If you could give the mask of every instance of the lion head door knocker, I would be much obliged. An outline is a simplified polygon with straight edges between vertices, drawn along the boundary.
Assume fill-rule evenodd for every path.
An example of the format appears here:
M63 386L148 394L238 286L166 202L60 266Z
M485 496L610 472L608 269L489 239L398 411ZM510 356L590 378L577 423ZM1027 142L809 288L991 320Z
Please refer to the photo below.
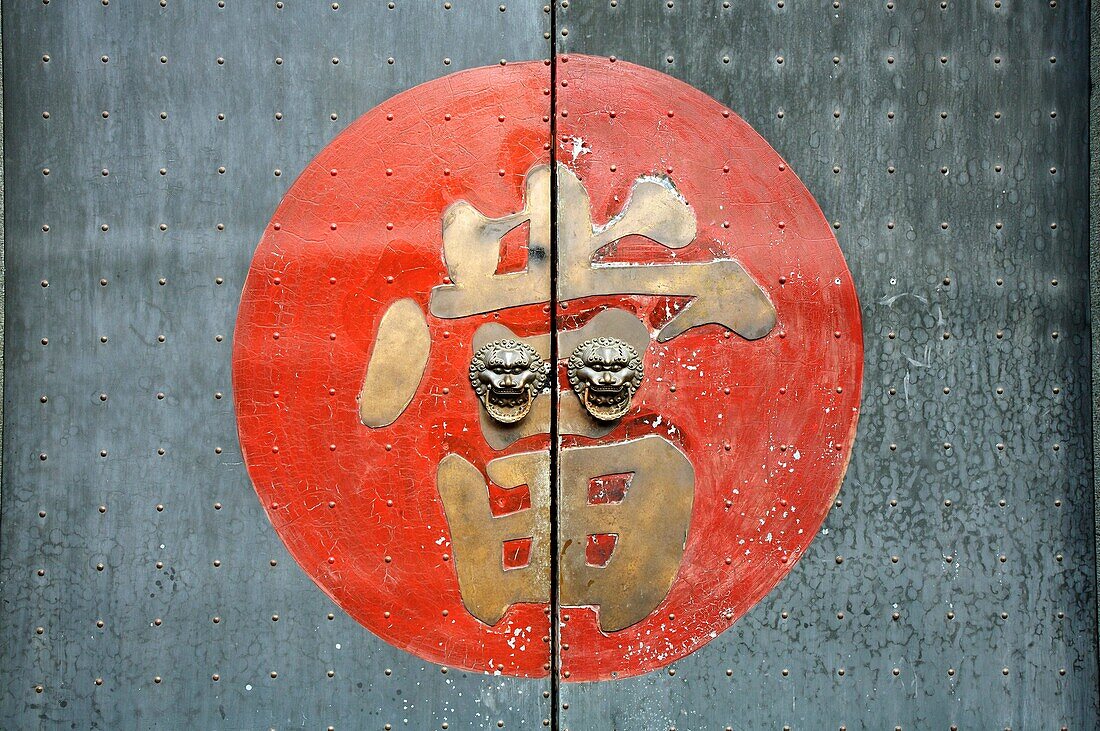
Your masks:
M601 421L614 421L626 414L630 407L631 399L640 387L644 373L643 361L635 348L623 340L612 337L598 337L581 342L568 359L568 379L578 398L591 416Z
M469 366L469 380L475 392L489 415L495 420L502 423L516 423L527 415L536 396L546 387L550 367L532 347L516 340L503 339L487 343L475 353Z

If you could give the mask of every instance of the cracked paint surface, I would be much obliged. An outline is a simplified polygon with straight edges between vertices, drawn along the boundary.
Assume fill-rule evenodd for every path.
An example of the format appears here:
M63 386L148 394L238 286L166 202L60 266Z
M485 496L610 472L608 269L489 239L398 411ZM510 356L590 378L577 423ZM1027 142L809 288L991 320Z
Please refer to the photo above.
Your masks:
M503 325L520 338L544 336L553 330L545 301L443 319L430 311L431 289L450 285L441 233L446 209L462 200L489 219L511 216L524 207L525 178L536 165L550 165L549 68L539 62L480 69L449 76L399 95L361 118L317 157L280 204L259 246L243 296L235 341L234 382L241 440L252 481L277 531L306 572L355 619L386 641L437 663L488 673L544 677L551 662L546 604L515 603L494 626L477 620L462 603L446 519L435 482L439 461L454 453L480 470L500 455L550 449L550 435L535 432L495 451L483 438L477 400L465 379L475 330L488 323ZM854 438L862 379L862 337L857 295L834 236L814 199L776 152L740 118L704 94L665 75L621 62L572 55L557 59L557 175L581 181L590 199L593 235L617 220L639 179L670 187L693 210L697 228L691 243L671 249L641 235L625 235L590 255L594 267L739 264L775 309L775 325L750 339L714 323L671 332L666 327L694 301L689 295L559 292L558 332L577 330L610 307L632 314L649 332L644 381L629 412L608 433L561 435L562 450L658 436L686 455L696 474L689 529L679 570L665 598L646 618L615 632L601 631L597 606L561 607L560 669L568 682L621 678L663 667L703 646L736 621L791 570L817 531L840 487ZM397 300L408 298L426 314L431 349L423 376L406 410L386 428L364 428L355 403L383 313ZM616 548L608 544L602 562L613 567ZM560 227L576 211L558 210Z

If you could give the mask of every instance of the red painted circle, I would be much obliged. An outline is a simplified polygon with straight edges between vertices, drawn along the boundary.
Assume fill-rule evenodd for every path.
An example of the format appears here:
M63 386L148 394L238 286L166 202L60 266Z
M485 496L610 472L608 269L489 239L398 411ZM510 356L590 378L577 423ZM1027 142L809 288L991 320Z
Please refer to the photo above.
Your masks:
M477 402L466 380L471 337L478 326L495 320L523 336L549 332L545 303L452 320L427 318L432 343L427 370L407 411L391 426L372 430L359 423L356 399L383 312L398 299L412 298L427 312L430 289L445 282L440 225L444 209L462 199L493 218L521 209L526 172L549 161L549 67L531 63L476 69L417 86L367 113L325 148L296 181L274 215L254 256L239 311L234 350L234 388L241 443L251 479L275 528L301 567L350 615L384 640L434 662L479 671L534 677L547 675L549 626L544 605L514 604L495 627L467 613L458 589L448 527L435 482L436 467L446 454L458 453L479 468L498 456L480 437ZM862 375L861 325L854 287L830 227L809 192L761 136L715 101L666 75L621 62L570 55L558 60L558 157L584 181L597 225L618 213L637 177L668 175L697 214L698 236L673 261L738 260L776 307L778 322L767 336L751 342L705 325L647 350L639 407L599 444L660 432L689 458L697 475L684 561L667 597L648 618L617 633L601 633L594 608L563 608L561 668L567 681L625 677L662 667L694 651L736 621L790 571L817 531L839 489L854 437ZM663 297L621 295L570 301L558 324L576 328L608 303L632 311L656 332L677 302ZM631 262L670 261L668 251L636 237L623 240L614 257ZM534 437L503 453L548 448L548 439Z

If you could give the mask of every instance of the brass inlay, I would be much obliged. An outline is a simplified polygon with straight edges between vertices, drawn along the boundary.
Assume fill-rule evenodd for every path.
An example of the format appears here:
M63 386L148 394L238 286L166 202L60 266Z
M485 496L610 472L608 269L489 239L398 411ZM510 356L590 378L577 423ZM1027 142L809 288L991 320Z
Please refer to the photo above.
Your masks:
M645 618L664 600L679 568L690 522L694 488L694 470L682 451L661 436L651 435L627 442L563 449L561 455L559 523L560 561L559 589L562 606L599 606L599 627L605 632L617 632ZM532 507L502 517L492 516L485 479L476 467L457 454L447 455L439 464L437 481L451 535L454 562L464 605L478 619L492 626L498 622L512 603L549 601L549 453L529 452L499 458L486 465L490 481L506 490L528 485ZM629 488L618 502L590 501L589 482L608 475L630 475ZM505 541L532 538L530 561L526 567L505 569L503 554ZM586 561L588 536L617 536L609 560L597 567Z
M560 449L558 478L559 594L561 605L597 607L601 631L618 632L648 617L665 599L680 568L691 519L695 482L693 465L676 445L656 433L624 442ZM733 259L653 264L606 261L605 252L626 236L642 236L673 250L686 248L697 236L696 214L668 177L639 177L621 211L604 225L593 225L588 194L580 180L564 165L557 166L557 294L560 301L593 296L631 294L692 298L655 335L663 342L704 324L717 324L747 339L761 338L773 329L777 313L764 292ZM492 516L485 475L459 455L447 455L438 466L438 484L451 533L460 590L468 611L484 622L495 625L512 603L549 601L549 452L529 452L498 458L485 466L489 480L507 490L526 483L531 491L531 508L501 517ZM433 288L429 311L440 318L457 318L549 301L550 168L539 165L527 175L524 210L493 219L463 201L449 208L443 220L444 251L451 282ZM604 437L627 412L643 375L645 351L652 337L648 327L629 312L611 309L600 313L582 328L557 334L561 357L572 355L567 372L572 389L559 391L558 434ZM537 389L517 401L516 378L533 384L537 363L549 358L549 334L520 338L499 323L486 323L473 336L471 380L482 399L480 430L491 447L500 451L520 439L550 432L550 394ZM530 221L527 268L522 273L496 274L503 235ZM503 551L507 541L532 540L530 564L506 568ZM512 371L503 402L487 397L504 371L489 373L495 356ZM625 481L618 500L602 500L589 496L592 482ZM550 389L559 387L559 363L552 363L547 374Z
M375 428L388 426L398 419L411 402L424 374L430 350L430 336L423 311L413 299L403 299L392 303L383 315L358 399L359 418L364 425Z
M550 295L550 172L548 166L542 165L531 169L526 178L525 196L526 206L520 212L493 219L485 216L465 200L455 203L444 214L442 229L444 255L451 283L433 288L429 309L432 314L441 318L457 318L519 305L549 301ZM530 222L527 264L525 271L495 275L500 258L501 240L507 233L526 222Z
M549 563L549 452L529 452L502 457L489 462L486 469L490 480L503 489L513 489L526 484L530 493L530 508L499 517L492 516L485 478L476 467L459 455L449 454L439 464L437 482L450 531L455 568L463 603L473 616L489 625L497 624L511 604L522 602L545 603L549 601L550 582ZM525 567L504 569L503 542L521 538L532 538L529 563Z
M629 235L640 235L674 250L687 246L696 237L696 214L666 177L644 177L637 180L622 211L602 226L592 225L589 196L580 180L565 165L557 165L558 211L557 223L558 297L560 301L597 295L633 294L694 297L658 332L657 340L664 342L694 327L711 323L721 325L749 340L768 334L776 321L775 309L764 292L735 260L724 259L707 262L679 262L667 264L643 264L599 261L599 250ZM429 311L440 318L456 318L549 300L549 266L545 257L549 239L549 167L539 165L528 174L525 210L496 219L487 218L464 201L449 208L443 222L444 249L451 283L433 288ZM502 236L528 219L532 222L527 271L496 276Z
M561 357L565 358L583 342L596 337L611 336L620 338L630 345L640 354L644 354L650 342L650 330L636 316L626 310L611 308L600 312L581 328L572 330L563 330L558 332L558 344Z
M660 436L652 435L628 442L562 449L560 456L559 495L559 597L562 606L599 606L599 627L605 632L617 632L644 619L664 600L679 570L690 522L694 490L694 470L688 459L675 445ZM589 503L589 482L596 477L631 473L629 489L620 503ZM617 535L610 559L602 566L590 566L585 559L588 536Z

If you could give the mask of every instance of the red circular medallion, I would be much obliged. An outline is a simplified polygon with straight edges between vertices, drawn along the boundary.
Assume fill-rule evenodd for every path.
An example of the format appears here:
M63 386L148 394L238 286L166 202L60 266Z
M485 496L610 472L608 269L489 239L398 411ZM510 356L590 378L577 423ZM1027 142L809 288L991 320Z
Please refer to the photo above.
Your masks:
M364 115L319 153L288 192L263 235L246 282L234 337L234 390L241 442L250 477L276 530L300 565L351 616L384 640L434 662L484 672L540 677L550 672L550 546L555 544L562 676L571 681L622 678L665 666L699 648L738 619L791 570L820 526L840 486L855 433L862 369L861 325L856 293L831 229L811 195L766 141L723 105L669 76L621 62L570 55L558 59L556 139L550 140L550 67L538 62L465 71L413 88ZM559 451L552 461L549 412L557 385ZM557 511L557 535L550 536L550 510Z

